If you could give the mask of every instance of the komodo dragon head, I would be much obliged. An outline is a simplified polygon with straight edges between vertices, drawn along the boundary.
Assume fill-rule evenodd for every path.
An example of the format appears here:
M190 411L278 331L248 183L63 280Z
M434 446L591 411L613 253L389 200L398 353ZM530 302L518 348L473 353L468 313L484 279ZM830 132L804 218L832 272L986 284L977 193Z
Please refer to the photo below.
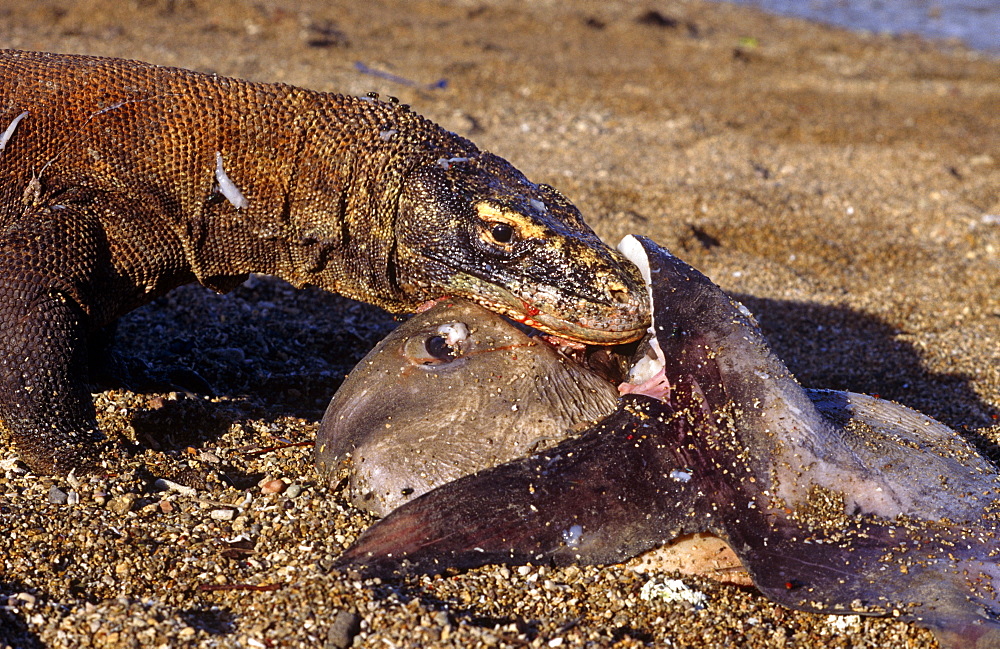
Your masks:
M532 183L504 159L479 151L474 156L443 159L413 170L403 186L396 223L396 261L400 288L410 294L443 290L451 296L463 297L527 325L574 341L609 344L635 340L643 334L649 322L648 295L637 269L602 242L584 222L578 209L553 187Z

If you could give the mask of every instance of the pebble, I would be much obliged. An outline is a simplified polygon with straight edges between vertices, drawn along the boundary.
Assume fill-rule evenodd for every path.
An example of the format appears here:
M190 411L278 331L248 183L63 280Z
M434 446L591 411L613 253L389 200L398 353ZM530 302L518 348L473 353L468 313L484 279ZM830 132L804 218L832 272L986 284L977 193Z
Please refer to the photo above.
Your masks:
M197 490L191 487L163 478L159 478L153 482L154 489L161 491L173 491L183 495L193 497L197 496Z
M242 349L233 347L215 350L212 354L221 361L232 364L242 364L246 361L245 353Z
M152 411L156 411L164 408L167 402L165 398L161 396L154 396L149 399L146 404L148 409Z
M25 607L30 608L34 606L37 600L35 596L30 593L26 592L19 592L12 598L22 603Z
M323 649L345 649L353 643L355 637L360 631L361 617L355 613L344 610L338 611L328 632L325 644Z
M225 508L227 509L217 509L210 512L211 519L219 521L232 521L236 515L236 510Z
M221 458L216 454L212 452L208 451L200 451L197 457L201 461L214 464L217 464L221 462Z
M108 504L108 509L115 513L115 514L122 515L130 511L139 497L133 493L127 493L111 500Z
M261 489L262 493L281 493L285 491L288 486L286 482L280 479L273 479L267 481L261 485Z
M52 504L65 505L68 500L68 494L55 486L52 486L48 492L48 502Z

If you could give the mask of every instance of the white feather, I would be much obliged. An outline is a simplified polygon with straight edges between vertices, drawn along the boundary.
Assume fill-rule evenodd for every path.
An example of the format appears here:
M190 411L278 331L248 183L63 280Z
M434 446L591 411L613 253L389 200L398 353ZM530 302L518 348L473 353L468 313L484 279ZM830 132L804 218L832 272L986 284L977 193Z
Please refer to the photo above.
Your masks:
M226 199L237 209L245 209L248 205L248 201L239 189L228 176L225 171L223 165L223 158L221 152L216 151L216 164L215 175L221 192Z
M19 122L29 114L28 111L24 111L12 120L10 124L0 137L0 152L2 152L13 134Z

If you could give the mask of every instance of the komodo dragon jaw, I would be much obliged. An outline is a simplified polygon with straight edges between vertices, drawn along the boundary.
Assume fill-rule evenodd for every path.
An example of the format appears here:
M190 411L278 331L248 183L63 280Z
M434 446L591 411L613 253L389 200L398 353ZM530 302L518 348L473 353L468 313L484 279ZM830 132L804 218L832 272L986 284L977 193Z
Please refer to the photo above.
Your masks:
M469 299L517 321L570 340L598 344L630 342L642 336L649 323L648 294L636 267L605 245L583 221L578 209L551 186L533 184L508 162L487 152L471 157L447 159L418 169L409 176L402 192L396 226L396 261L401 287L405 292L426 294L441 291L449 295Z

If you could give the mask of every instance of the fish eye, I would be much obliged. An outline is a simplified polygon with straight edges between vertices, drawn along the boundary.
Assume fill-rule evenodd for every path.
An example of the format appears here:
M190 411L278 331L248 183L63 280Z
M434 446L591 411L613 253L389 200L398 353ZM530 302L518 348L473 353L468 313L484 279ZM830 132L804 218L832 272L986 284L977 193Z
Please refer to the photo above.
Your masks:
M512 226L506 223L498 222L492 224L490 230L490 234L497 243L503 244L507 244L511 243L514 237L514 230Z
M427 338L424 345L427 353L433 358L443 362L448 362L455 359L458 355L457 349L449 344L447 340L441 335L437 335Z

